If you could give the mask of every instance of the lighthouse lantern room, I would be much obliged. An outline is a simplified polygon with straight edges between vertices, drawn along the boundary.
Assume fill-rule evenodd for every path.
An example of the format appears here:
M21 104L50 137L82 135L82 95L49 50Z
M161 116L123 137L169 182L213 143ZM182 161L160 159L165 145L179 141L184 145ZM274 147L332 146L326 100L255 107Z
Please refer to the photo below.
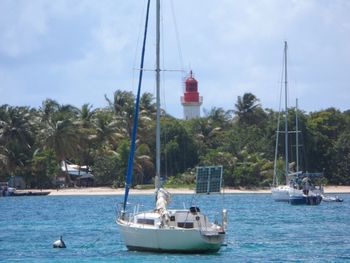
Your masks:
M199 96L198 87L198 82L193 76L192 70L191 70L189 75L185 82L185 87L184 96L181 96L181 102L183 106L184 118L185 119L187 120L200 117L200 107L203 101L203 97Z

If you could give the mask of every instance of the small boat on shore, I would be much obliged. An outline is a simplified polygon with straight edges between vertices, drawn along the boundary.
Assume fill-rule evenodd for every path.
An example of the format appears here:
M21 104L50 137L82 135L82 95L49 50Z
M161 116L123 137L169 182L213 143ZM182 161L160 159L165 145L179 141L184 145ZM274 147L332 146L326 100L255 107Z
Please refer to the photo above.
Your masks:
M44 191L36 190L35 191L19 190L15 189L17 188L9 187L7 183L3 183L1 184L0 185L0 196L6 197L11 196L44 196L50 194L50 191Z
M50 191L16 191L10 196L44 196L50 194Z

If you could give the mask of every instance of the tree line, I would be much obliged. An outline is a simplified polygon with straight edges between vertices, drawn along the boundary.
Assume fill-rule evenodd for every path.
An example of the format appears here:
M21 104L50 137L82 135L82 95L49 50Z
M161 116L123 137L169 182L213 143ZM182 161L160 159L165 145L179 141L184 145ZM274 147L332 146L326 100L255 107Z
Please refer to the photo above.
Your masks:
M51 99L46 99L39 108L4 105L0 106L0 181L8 181L11 176L22 176L29 188L47 188L55 186L57 177L62 174L59 163L63 160L82 165L86 165L92 169L96 185L107 185L122 186L124 183L128 158L135 99L133 92L117 90L112 99L105 96L106 107L93 109L91 104L85 104L80 108L69 105L62 105ZM225 110L221 108L213 108L205 113L203 117L185 121L177 119L162 111L161 124L161 173L170 183L189 184L194 182L194 167L201 165L224 165L224 182L226 186L239 187L265 187L271 185L272 181L275 154L278 118L284 118L284 114L270 109L263 109L255 95L250 93L245 93L232 103L232 110ZM324 110L307 113L298 109L299 147L296 147L295 134L289 133L289 163L290 169L295 169L296 150L299 154L299 163L303 171L324 173L325 183L339 185L350 185L350 110L342 112L334 108L329 108ZM155 173L155 122L156 112L154 96L148 92L141 96L139 122L134 164L134 185L151 183ZM283 178L284 156L284 141L280 133L277 161L278 174ZM291 107L288 111L288 126L290 131L295 131L296 123L295 117L296 109ZM280 121L279 130L283 130L284 122ZM71 178L67 175L67 180L71 183Z

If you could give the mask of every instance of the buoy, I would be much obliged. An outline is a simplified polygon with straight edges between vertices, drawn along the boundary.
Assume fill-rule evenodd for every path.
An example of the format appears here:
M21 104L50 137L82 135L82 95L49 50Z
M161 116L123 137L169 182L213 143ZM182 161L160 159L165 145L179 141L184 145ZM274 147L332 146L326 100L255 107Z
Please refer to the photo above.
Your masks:
M66 248L66 246L62 238L62 236L59 237L61 238L53 243L53 248Z

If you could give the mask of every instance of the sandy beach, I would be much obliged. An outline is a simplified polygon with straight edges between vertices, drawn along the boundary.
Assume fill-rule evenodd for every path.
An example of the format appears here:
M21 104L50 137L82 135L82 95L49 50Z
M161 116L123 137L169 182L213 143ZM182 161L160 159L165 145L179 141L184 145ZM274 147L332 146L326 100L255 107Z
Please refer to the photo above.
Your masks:
M116 189L108 187L91 187L89 188L66 188L57 190L55 189L44 190L46 191L50 191L50 195L111 195L122 195L125 193L123 188ZM255 193L253 194L266 193L271 193L270 189L239 189L225 188L223 193L234 194L248 194ZM350 186L325 186L325 193L329 194L350 193ZM178 188L174 189L170 188L171 189L167 189L170 193L175 194L194 194L194 189ZM146 194L154 194L154 189L141 190L135 189L131 189L130 192L131 195ZM39 190L33 189L31 190L25 190L35 192Z

